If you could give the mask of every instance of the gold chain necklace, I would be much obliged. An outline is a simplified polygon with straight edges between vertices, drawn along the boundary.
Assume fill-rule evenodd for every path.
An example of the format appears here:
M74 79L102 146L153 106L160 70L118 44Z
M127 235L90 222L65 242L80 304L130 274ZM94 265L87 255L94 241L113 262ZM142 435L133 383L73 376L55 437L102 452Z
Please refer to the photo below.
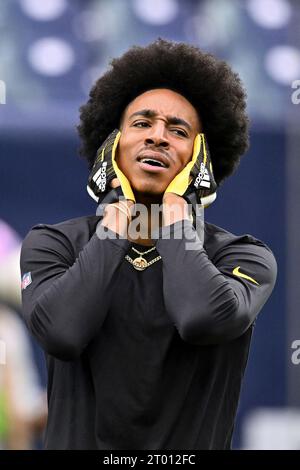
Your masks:
M160 255L155 258L149 262L143 257L145 255L149 253L155 249L155 247L153 247L148 250L144 252L139 252L136 248L132 247L131 247L133 251L140 255L140 256L134 259L134 260L128 255L125 256L125 259L131 263L136 270L141 271L145 269L157 261L161 259Z
M144 252L139 252L136 248L132 246L132 250L138 254L141 255L145 255L147 254L155 249L155 247L151 247L151 248Z

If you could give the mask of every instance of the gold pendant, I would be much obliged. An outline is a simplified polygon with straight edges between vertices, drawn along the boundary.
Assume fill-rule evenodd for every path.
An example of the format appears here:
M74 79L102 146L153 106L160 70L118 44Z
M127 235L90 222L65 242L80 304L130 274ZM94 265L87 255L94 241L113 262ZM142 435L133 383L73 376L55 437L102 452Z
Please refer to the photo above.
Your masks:
M141 271L145 269L148 265L148 263L143 257L139 257L133 260L133 265L135 269Z

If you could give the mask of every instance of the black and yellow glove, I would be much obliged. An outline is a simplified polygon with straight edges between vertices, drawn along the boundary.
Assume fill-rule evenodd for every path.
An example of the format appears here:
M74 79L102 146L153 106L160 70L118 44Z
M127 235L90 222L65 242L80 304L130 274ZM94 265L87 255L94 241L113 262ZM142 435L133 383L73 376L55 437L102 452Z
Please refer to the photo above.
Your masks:
M176 175L166 189L164 193L174 193L185 198L187 202L192 204L195 210L195 204L201 204L204 208L209 206L216 198L216 193L217 185L214 178L212 164L205 135L202 133L197 135L194 141L193 155L192 158L180 173Z
M98 203L105 201L109 203L122 198L133 200L135 203L135 197L129 182L127 178L119 168L115 160L116 149L121 135L121 132L116 128L106 139L98 150L96 158L88 180L87 190L90 196ZM113 192L110 186L111 181L116 177L120 182L121 188L116 188ZM106 196L109 192L115 198L110 197L108 200Z

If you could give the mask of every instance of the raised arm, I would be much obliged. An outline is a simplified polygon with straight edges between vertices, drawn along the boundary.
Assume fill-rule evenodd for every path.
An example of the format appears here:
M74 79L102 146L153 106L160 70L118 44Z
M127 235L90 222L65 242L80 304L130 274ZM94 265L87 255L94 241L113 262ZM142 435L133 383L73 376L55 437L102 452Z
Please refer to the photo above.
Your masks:
M23 280L22 298L23 306L23 314L29 328L46 352L63 360L71 360L77 358L101 326L107 314L113 289L114 278L123 259L129 243L127 239L100 239L96 232L76 257L73 251L72 243L64 233L50 226L37 226L29 232L23 243L21 253L21 272ZM104 230L103 226L98 223L97 232Z
M166 308L183 340L193 344L215 344L224 342L238 337L244 333L252 323L272 292L276 280L277 270L276 261L272 253L267 247L260 244L238 241L233 242L217 252L214 259L210 259L198 237L197 233L191 222L185 219L172 224L168 227L163 228L160 237L156 243L156 248L162 257L163 267L163 289ZM171 227L171 239L164 238Z

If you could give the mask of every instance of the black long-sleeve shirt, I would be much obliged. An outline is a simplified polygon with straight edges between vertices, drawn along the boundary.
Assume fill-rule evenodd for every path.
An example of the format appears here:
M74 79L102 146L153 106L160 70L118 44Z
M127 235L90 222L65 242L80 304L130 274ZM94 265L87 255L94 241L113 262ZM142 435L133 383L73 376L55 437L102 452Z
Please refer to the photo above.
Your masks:
M27 325L46 353L48 372L48 396L49 412L45 444L47 449L225 449L230 448L241 384L248 356L253 324L258 313L269 297L275 284L277 268L274 256L265 244L249 235L236 236L214 225L205 223L204 244L201 243L193 226L188 220L171 224L171 239L165 239L163 230L156 242L152 257L159 255L163 258L142 271L137 271L125 258L126 254L136 258L132 246L143 252L149 248L118 238L104 238L100 216L87 216L52 225L40 224L32 228L23 243L21 257L23 312ZM192 249L185 249L192 239L195 243Z

